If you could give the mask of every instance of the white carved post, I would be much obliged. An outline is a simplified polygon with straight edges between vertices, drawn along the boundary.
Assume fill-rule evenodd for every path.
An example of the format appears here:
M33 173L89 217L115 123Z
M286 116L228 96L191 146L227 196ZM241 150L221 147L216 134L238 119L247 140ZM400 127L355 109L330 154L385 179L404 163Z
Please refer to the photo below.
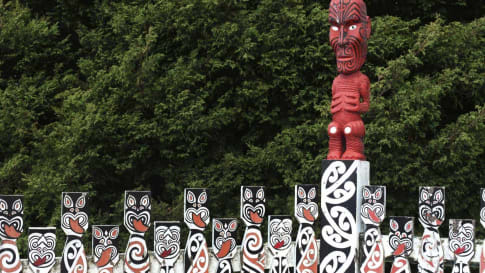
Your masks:
M351 273L358 272L358 263L357 254L359 246L359 232L363 229L361 224L360 213L361 195L362 187L369 184L369 162L358 160L323 160L323 172L321 180L321 204L322 214L321 221L320 262L319 273Z

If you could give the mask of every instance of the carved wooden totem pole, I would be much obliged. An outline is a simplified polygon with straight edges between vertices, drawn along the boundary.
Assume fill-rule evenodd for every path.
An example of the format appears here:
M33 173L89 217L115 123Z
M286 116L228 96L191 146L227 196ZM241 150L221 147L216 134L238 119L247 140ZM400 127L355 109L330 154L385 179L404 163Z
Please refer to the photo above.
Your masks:
M150 262L148 252L148 250L144 236L151 224L151 191L125 191L124 214L124 225L130 234L125 253L124 266L124 273L145 273L150 271Z
M92 228L92 256L95 264L98 268L98 273L113 273L113 269L119 261L118 242L119 231L119 226L115 225L94 225Z
M66 241L61 260L61 273L87 273L87 260L83 244L81 238L88 227L87 202L87 192L64 192L62 195L61 227L66 235Z
M295 216L299 224L298 234L296 238L295 261L295 273L318 273L318 248L315 233L313 227L313 225L318 216L318 206L316 202L318 199L318 189L317 185L295 185Z
M246 226L245 232L243 236L242 247L242 273L264 273L265 263L265 257L263 240L260 228L265 216L265 197L264 188L259 186L241 186L241 218Z
M424 228L424 230L418 255L418 272L423 273L443 273L444 267L444 251L441 242L438 229L445 219L445 189L442 187L420 187L419 194L419 221Z
M22 271L22 266L17 245L17 240L23 231L23 195L0 195L0 237L1 241L0 246L0 272L4 273L17 273Z
M392 250L392 256L394 256L394 259L391 270L391 273L411 273L408 258L412 252L413 248L414 219L415 217L390 217L390 225L389 244Z
M381 232L379 227L385 217L386 203L386 186L364 186L362 193L362 203L360 213L361 218L365 226L363 251L364 257L364 262L360 268L360 273L384 273L384 249Z
M449 248L454 255L456 259L451 273L470 273L469 265L468 264L473 257L475 253L475 220L471 220L467 219L466 220L458 219L450 219L449 224Z
M179 221L155 221L154 244L154 250L156 258L160 264L160 273L175 273L174 266L180 254L181 227Z
M268 243L269 249L273 256L271 263L270 272L273 273L290 273L290 269L287 255L288 256L290 249L291 243L292 221L290 215L276 216L270 215L268 219Z
M485 188L482 188L480 193L481 199L480 219L481 226L482 225L485 229ZM480 273L485 273L485 240L483 240L482 247L482 251L480 257Z
M184 191L185 200L184 211L184 221L190 230L185 249L184 257L185 273L207 273L209 266L209 255L207 243L203 233L210 220L209 210L207 206L208 198L208 194L206 189L199 189L189 188Z
M51 270L55 263L56 229L55 227L29 227L28 246L28 256L29 266L34 273L47 273Z
M370 81L360 70L366 59L367 51L367 42L371 33L371 21L367 15L366 6L363 0L330 0L329 17L330 28L329 39L336 56L338 76L334 80L332 86L332 100L331 104L332 122L328 125L329 149L327 160L323 162L323 173L321 183L321 203L322 211L321 224L322 228L321 239L319 273L332 273L336 272L355 273L358 265L356 261L356 254L359 246L358 237L361 228L360 219L357 215L360 206L361 190L362 186L368 184L369 178L369 163L361 160L365 160L363 140L365 133L365 127L360 115L369 110L370 94Z
M213 219L212 230L212 248L215 255L218 261L217 273L232 273L233 271L231 260L235 255L237 243L236 244L237 219L233 218L219 218L217 219Z

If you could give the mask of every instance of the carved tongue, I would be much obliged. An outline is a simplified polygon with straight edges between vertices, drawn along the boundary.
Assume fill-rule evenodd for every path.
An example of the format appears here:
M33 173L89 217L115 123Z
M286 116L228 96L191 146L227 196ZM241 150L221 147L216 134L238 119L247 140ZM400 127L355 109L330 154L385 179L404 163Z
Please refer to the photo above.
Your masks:
M13 225L12 226L7 224L5 224L5 232L8 236L12 238L16 238L20 237L21 233L17 231Z
M395 251L393 253L394 256L398 256L402 254L403 252L404 254L405 248L405 244L399 244Z
M193 213L192 216L193 221L195 225L201 228L205 228L206 224L205 223L201 218L200 213L199 214Z
M106 265L107 265L110 260L111 256L112 248L110 248L103 250L103 251L100 258L96 264L98 267L102 267Z
M375 212L369 208L368 207L368 212L369 216L371 219L373 221L377 223L381 222L380 221L380 220L377 216Z
M262 223L263 219L264 218L262 218L255 212L251 211L249 212L251 220L255 223L257 224Z
M133 225L135 229L136 230L143 233L147 231L149 227L144 225L144 224L141 220L135 219L133 219Z
M79 219L74 220L71 218L69 218L69 224L71 228L75 233L81 234L85 231L84 230L79 223Z
M170 255L171 254L171 250L169 248L168 250L164 250L160 255L163 259L164 258Z
M303 215L306 220L313 222L315 219L313 215L311 213L309 209L303 208Z
M35 261L34 261L33 265L35 266L39 266L45 263L46 261L46 257L42 257L41 259L40 257Z
M279 249L279 248L283 247L284 243L284 241L278 241L280 242L276 243L274 247L275 249Z
M219 251L216 255L218 258L222 258L227 256L230 250L231 246L231 241L228 240L224 242L223 243L220 250Z
M454 251L455 256L456 255L458 255L463 253L464 251L465 253L465 247L460 247L458 248Z

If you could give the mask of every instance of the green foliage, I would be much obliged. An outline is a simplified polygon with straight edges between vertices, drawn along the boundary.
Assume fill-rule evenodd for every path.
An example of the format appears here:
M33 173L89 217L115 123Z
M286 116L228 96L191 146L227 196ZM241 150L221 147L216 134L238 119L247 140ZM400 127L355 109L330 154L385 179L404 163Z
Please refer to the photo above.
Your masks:
M61 191L90 191L90 224L122 224L124 190L151 190L153 194L153 220L183 220L183 187L209 187L211 195L210 204L212 217L238 217L240 185L266 185L269 214L291 214L293 210L293 186L297 183L319 183L321 161L327 151L326 129L329 122L330 85L336 74L334 55L328 43L327 3L308 1L205 1L182 0L178 1L88 1L85 7L74 7L64 0L32 11L25 7L38 7L39 1L9 2L0 6L0 179L3 193L25 193L26 226L57 225L59 240L63 240L59 224ZM445 11L442 16L410 19L408 15L397 17L378 9L378 1L369 1L369 13L375 7L377 16L372 18L373 33L369 45L369 55L363 71L371 80L372 103L370 112L366 114L366 153L371 164L371 183L388 186L388 215L417 215L417 188L422 184L447 186L447 218L478 218L478 190L485 178L485 17L466 22L450 22ZM429 0L427 10L442 2Z

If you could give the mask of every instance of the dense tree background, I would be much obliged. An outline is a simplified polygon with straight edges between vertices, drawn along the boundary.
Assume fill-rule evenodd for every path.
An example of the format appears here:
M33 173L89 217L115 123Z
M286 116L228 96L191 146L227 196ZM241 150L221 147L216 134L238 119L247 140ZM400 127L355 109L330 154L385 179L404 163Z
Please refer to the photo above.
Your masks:
M153 195L152 220L183 220L183 188L188 187L208 187L211 194L211 217L239 216L239 193L241 185L266 185L269 214L293 214L293 186L298 183L319 183L320 163L327 151L326 128L331 118L328 112L331 94L330 87L336 72L334 55L328 43L327 1L279 0L231 1L227 0L123 1L26 0L0 2L0 176L1 194L25 194L25 226L57 225L60 250L64 238L59 226L61 191L90 191L90 224L122 224L124 190L151 190ZM367 63L362 70L372 81L372 108L364 117L366 124L366 153L371 164L371 183L386 185L388 194L387 215L417 215L418 187L422 185L446 186L447 218L479 218L479 188L485 185L485 5L482 0L443 1L439 0L367 0L373 28ZM24 254L26 234L19 243Z

